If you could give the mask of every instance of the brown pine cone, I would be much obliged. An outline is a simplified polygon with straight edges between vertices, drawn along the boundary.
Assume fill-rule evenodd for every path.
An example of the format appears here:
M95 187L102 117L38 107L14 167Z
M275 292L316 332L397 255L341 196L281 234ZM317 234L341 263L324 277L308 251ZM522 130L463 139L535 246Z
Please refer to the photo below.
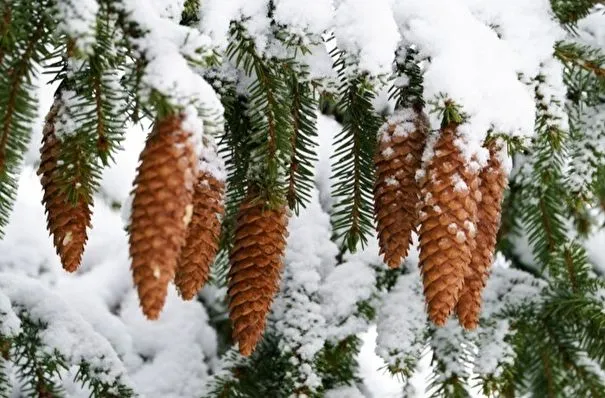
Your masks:
M180 294L186 300L191 300L209 279L210 269L218 250L218 244L221 228L221 220L224 213L223 193L224 189L224 183L218 180L211 174L207 172L202 172L198 179L193 198L193 214L189 228L186 242L181 252L175 275L175 283Z
M46 118L43 134L40 165L37 174L41 176L41 182L44 193L42 201L45 205L47 217L47 229L53 237L53 242L64 269L69 272L73 272L77 270L80 264L87 239L87 229L90 225L91 219L91 210L85 197L80 196L76 205L70 202L65 191L61 190L58 183L59 177L57 168L61 147L61 143L56 136L55 129L56 118L61 105L56 99Z
M384 255L384 260L390 268L396 268L400 266L402 260L407 256L412 234L416 229L418 214L418 206L420 189L416 181L415 174L420 167L429 127L428 119L424 114L409 110L396 115L380 130L378 150L375 157L377 176L374 191L374 211L377 225L380 253Z
M134 194L129 232L130 254L132 261L133 280L138 292L141 307L148 319L157 319L165 301L168 285L174 276L178 258L186 239L187 228L193 214L193 185L197 165L190 133L181 129L181 117L171 116L157 122L154 129L148 138L145 147L140 156L140 163L134 183Z
M254 350L264 331L266 319L274 296L278 290L283 266L283 258L286 245L287 224L288 220L285 205L275 209L268 209L262 201L251 195L241 204L237 218L234 243L230 258L229 287L228 292L230 299L229 306L231 319L233 323L233 339L239 343L239 349L242 355L249 356Z
M477 202L480 200L478 174L470 170L459 148L455 145L456 133L456 125L443 128L434 148L434 156L428 163L421 193L423 200L420 216L420 264L423 276L424 291L428 307L429 317L436 325L443 326L456 305L464 283L464 278L470 263L476 234Z
M490 157L489 162L479 175L482 200L478 210L478 216L476 246L470 263L469 272L466 276L464 286L457 307L457 312L460 324L467 329L474 329L478 325L481 306L481 295L486 283L493 259L501 217L501 209L502 201L507 184L507 174L503 167L498 154L500 147L493 141L489 144Z

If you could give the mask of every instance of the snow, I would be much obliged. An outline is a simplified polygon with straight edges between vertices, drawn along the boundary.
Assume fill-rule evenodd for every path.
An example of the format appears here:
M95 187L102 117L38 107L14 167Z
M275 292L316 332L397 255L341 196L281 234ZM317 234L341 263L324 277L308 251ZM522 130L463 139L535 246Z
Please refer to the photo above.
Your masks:
M111 384L117 380L128 383L126 379L126 370L109 342L99 334L78 314L70 308L69 304L38 282L31 278L3 272L0 279L0 287L2 291L10 300L14 308L19 312L24 311L33 322L41 322L47 326L40 331L40 337L43 344L43 348L51 356L55 350L65 358L68 364L76 365L84 361L91 365L91 369L98 369L97 377L102 380Z
M338 250L335 244L330 240L331 232L329 215L320 208L317 190L313 190L307 207L289 221L288 230L289 234L285 259L285 268L281 290L274 303L272 312L273 326L282 336L279 343L282 352L293 354L293 363L303 370L302 374L303 380L295 380L295 387L306 386L315 392L321 385L321 378L313 372L312 366L315 355L323 348L326 337L326 320L322 313L319 291L322 280L322 270L333 267Z
M326 391L325 394L325 398L365 398L365 395L355 386L342 386Z
M366 72L371 76L376 76L390 74L394 55L401 37L390 6L391 0L375 0L371 1L347 0L341 0L336 8L333 28L336 41L338 47L354 57L359 72Z
M422 284L419 271L412 268L407 274L400 276L395 286L383 300L378 312L377 321L377 331L376 352L392 369L407 369L418 361L424 349L425 343L427 322Z
M99 6L96 0L60 0L55 3L54 7L57 12L57 17L60 22L58 26L58 30L66 34L69 38L74 39L77 48L85 54L91 54L96 40L97 14L99 10Z
M529 48L549 49L561 36L549 17L549 7L546 0L541 0L532 13L541 18L535 18L537 26L531 32L539 42L540 46L530 46L525 43L520 47L521 40L505 40L498 38L495 32L475 16L464 0L457 0L444 3L436 0L403 0L394 3L394 11L405 43L416 44L421 58L431 57L424 73L425 98L437 98L443 93L461 107L468 116L467 122L459 128L463 144L463 151L468 159L481 152L481 147L489 129L509 135L522 137L531 136L534 130L534 107L533 94L518 78L518 73L530 72L530 78L535 75L536 68L544 59L543 54L535 53L532 65L528 65ZM512 25L513 11L517 16L518 10L506 2L501 4L501 8L506 7L508 27L518 34L528 35L526 25L518 24ZM441 122L437 114L431 118L432 128L438 128ZM474 1L468 1L476 7L481 4L481 10L490 9L487 5Z

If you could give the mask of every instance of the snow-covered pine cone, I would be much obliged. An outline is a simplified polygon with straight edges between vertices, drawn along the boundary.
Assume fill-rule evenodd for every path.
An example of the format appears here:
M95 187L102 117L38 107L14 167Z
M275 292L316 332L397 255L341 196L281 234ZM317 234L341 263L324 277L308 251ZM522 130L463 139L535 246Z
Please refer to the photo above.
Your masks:
M421 195L423 200L420 216L420 265L423 276L424 291L428 307L429 318L437 325L443 326L457 304L464 282L464 278L470 263L476 235L477 203L480 199L478 173L471 170L459 148L455 145L456 133L456 125L451 125L443 128L434 148L434 156L429 160L422 183Z
M81 195L76 205L70 202L65 191L61 190L58 182L59 178L57 167L58 163L61 143L56 135L55 128L56 119L61 105L56 99L45 119L41 151L41 160L38 172L41 177L41 182L44 192L42 201L45 206L47 217L47 229L53 237L53 241L56 251L60 258L63 267L66 271L73 272L77 270L80 264L87 239L87 229L90 225L91 219L91 210L85 198Z
M268 209L263 202L250 195L241 205L237 217L234 244L230 257L229 287L228 292L230 299L229 303L230 317L233 323L233 339L239 343L239 349L242 355L249 356L254 350L264 331L267 315L274 297L279 288L283 265L283 258L286 245L287 225L288 219L286 207L282 206L276 209Z
M502 165L499 155L500 148L496 142L492 141L489 146L490 157L487 165L480 173L480 190L482 199L478 211L476 246L470 263L469 272L466 276L463 289L457 305L457 312L460 324L467 329L475 329L478 324L481 305L481 295L486 283L493 259L501 218L502 202L507 183L507 174Z
M193 214L188 230L186 243L182 249L176 271L175 282L178 291L185 300L191 300L209 279L210 269L218 250L218 246L221 229L221 221L224 211L223 195L224 183L218 180L211 174L207 172L201 172L193 195Z
M400 266L402 260L407 256L411 240L412 232L416 229L418 214L418 206L420 189L415 178L417 170L421 167L423 153L429 126L427 117L423 114L412 110L408 109L396 113L381 129L378 138L378 148L375 158L375 163L377 176L374 191L374 210L377 226L380 251L389 267L396 268Z
M146 145L140 156L140 163L134 183L134 194L129 232L130 252L134 284L137 288L141 307L148 319L157 319L163 307L167 293L168 284L173 279L180 252L185 242L187 229L193 213L192 196L197 163L191 139L191 133L182 129L180 116L171 116L159 121L147 139Z

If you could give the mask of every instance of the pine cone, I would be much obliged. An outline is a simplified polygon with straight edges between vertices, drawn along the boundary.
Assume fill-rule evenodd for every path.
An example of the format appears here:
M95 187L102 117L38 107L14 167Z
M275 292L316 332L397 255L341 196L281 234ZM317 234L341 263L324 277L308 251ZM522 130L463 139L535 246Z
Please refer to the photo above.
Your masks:
M47 217L47 229L53 237L53 242L64 269L69 272L73 272L77 270L80 264L87 239L87 229L90 225L91 219L91 212L88 201L81 195L76 204L70 202L66 193L60 189L58 181L60 177L57 168L61 143L55 135L55 124L60 105L57 99L48 113L43 131L43 135L41 151L41 162L37 173L41 176L41 182L44 193L42 201L45 205Z
M249 356L254 350L264 331L266 319L274 296L278 290L282 271L282 262L286 244L287 224L287 215L285 206L274 209L266 209L264 203L251 195L241 204L237 218L234 243L230 258L231 268L229 274L229 301L230 317L233 323L233 339L239 343L239 349L242 355Z
M482 200L478 210L478 216L476 244L476 248L473 253L469 269L457 307L457 312L461 325L467 329L475 329L478 324L481 305L481 295L486 282L493 259L501 217L501 204L507 184L507 175L498 156L499 149L497 143L493 142L489 145L490 157L488 164L480 173L480 189Z
M424 290L428 306L429 318L437 325L443 326L456 305L464 283L464 278L470 263L476 233L477 203L480 198L478 176L470 170L459 148L455 145L456 133L455 126L448 126L442 130L434 149L434 156L428 164L421 192L423 198L422 209L420 216L421 225L420 232L420 264L423 276Z
M165 301L169 282L173 279L178 258L186 239L187 228L193 214L193 183L197 165L191 140L191 134L181 129L181 119L175 115L159 121L148 138L145 147L140 156L140 163L134 183L134 195L129 233L130 252L134 283L137 287L141 306L148 319L157 319Z
M380 248L380 253L384 255L384 261L392 268L397 268L408 253L412 232L416 229L418 214L418 206L420 189L415 178L416 172L421 166L421 161L429 125L425 115L414 111L404 111L394 116L381 130L378 149L375 159L377 177L374 189L374 211L377 223L378 237Z
M175 283L182 297L186 300L191 300L209 279L210 267L217 253L221 227L221 221L224 211L223 197L224 183L218 180L208 172L202 172L196 185L193 200L193 215L188 231L187 240L181 252L175 275Z

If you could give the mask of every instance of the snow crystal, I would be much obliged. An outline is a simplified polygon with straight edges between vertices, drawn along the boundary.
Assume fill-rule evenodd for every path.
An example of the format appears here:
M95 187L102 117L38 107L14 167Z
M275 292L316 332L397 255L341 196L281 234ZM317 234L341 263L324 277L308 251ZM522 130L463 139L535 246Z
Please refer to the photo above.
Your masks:
M410 273L400 276L395 286L383 300L377 316L377 340L376 353L390 366L394 368L406 367L418 360L424 348L425 334L427 324L426 319L425 304L419 272L414 269Z

